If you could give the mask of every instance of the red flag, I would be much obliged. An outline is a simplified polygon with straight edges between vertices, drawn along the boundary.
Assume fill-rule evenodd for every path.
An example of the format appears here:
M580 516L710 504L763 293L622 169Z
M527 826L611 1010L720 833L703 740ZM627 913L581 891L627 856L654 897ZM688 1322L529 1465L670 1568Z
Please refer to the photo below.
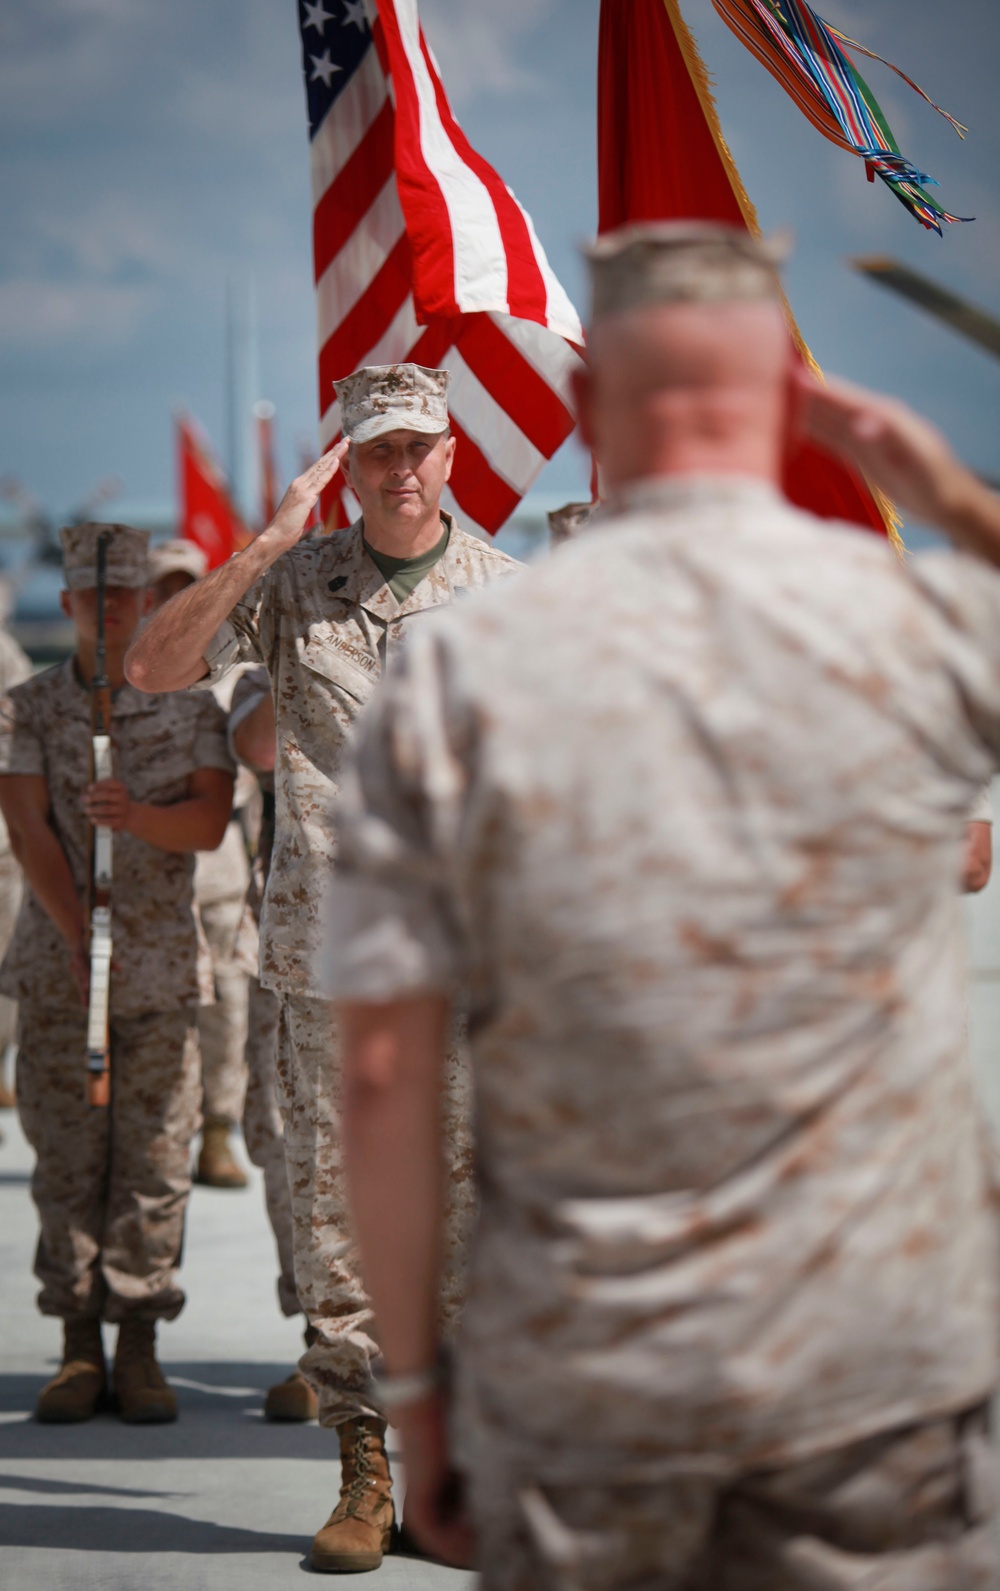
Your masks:
M212 457L195 424L181 414L177 419L178 474L180 502L180 535L196 543L205 552L209 570L218 566L251 540L250 533L231 501L224 475Z
M675 0L602 0L600 19L598 109L599 171L599 230L603 233L631 221L708 219L745 227L759 237L759 224L721 130L704 64ZM891 505L878 501L860 475L811 444L803 444L787 462L784 485L790 501L819 516L856 522L884 534L896 534ZM815 365L788 309L790 329L803 360Z

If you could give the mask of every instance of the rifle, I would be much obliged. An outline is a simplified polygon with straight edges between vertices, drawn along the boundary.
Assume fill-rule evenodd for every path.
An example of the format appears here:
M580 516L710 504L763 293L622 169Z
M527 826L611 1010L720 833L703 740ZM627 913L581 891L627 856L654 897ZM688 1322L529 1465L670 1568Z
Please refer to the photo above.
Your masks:
M87 1033L87 1102L94 1107L108 1107L110 1097L109 1007L112 948L111 924L112 830L95 824L92 829L89 925L90 982ZM102 532L97 539L97 634L95 667L90 689L91 709L91 780L95 782L112 777L110 728L111 694L106 665L105 613L109 532Z

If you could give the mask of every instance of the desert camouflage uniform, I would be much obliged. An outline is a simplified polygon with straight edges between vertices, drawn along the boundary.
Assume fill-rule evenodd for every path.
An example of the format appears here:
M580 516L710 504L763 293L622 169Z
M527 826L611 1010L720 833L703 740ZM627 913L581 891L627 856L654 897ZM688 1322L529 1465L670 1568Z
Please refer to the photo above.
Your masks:
M237 1128L242 1116L246 1082L245 1048L248 1028L248 1002L247 973L238 956L249 871L243 835L238 818L228 824L217 862L213 853L198 853L195 880L197 909L212 958L214 1003L200 1008L198 1017L204 1120Z
M458 1430L473 1489L489 1591L622 1587L801 1588L998 1586L987 1516L994 1507L980 1411L998 1381L999 1258L990 1170L964 1039L964 966L958 886L966 812L1000 760L1000 575L960 555L899 560L882 540L801 515L762 482L654 483L629 495L630 509L498 592L416 635L363 729L341 833L331 986L342 998L389 1000L418 990L464 988L470 1001L482 1207L458 1352Z
M208 686L236 661L253 657L265 663L271 680L277 720L276 839L261 921L261 983L281 996L277 1083L295 1226L295 1276L297 1296L319 1336L300 1363L320 1395L320 1422L331 1426L373 1407L369 1365L378 1348L371 1334L371 1313L348 1232L339 1143L339 1043L315 961L323 950L325 902L336 845L332 807L343 757L359 713L382 675L387 660L429 612L512 571L513 561L448 521L452 534L445 554L401 605L364 549L362 522L326 538L309 539L281 558L235 609L210 648ZM449 1066L447 1091L451 1205L450 1248L458 1254L474 1208L469 1126L459 1107L468 1090L465 1065L455 1050ZM457 1282L449 1290L449 1308L457 1302Z
M259 981L257 943L249 967L249 1020L245 1054L247 1078L242 1125L245 1144L251 1162L263 1172L266 1208L277 1248L279 1267L277 1290L280 1309L287 1318L303 1313L294 1284L294 1238L291 1199L283 1140L283 1129L276 1088L276 1056L280 1002L278 996ZM259 928L262 900L272 856L274 836L274 783L272 775L257 774L263 801L256 854L247 895L247 905L254 924ZM262 698L271 694L267 669L261 666L244 671L233 690L228 730L230 750L234 757L233 736L240 722L258 706Z
M19 1002L18 1108L37 1159L32 1188L42 1225L35 1270L43 1285L39 1301L43 1314L121 1319L127 1314L173 1318L184 1302L175 1280L190 1182L189 1151L199 1120L196 1009L212 997L210 963L193 908L193 857L161 850L123 832L114 835L113 970L111 985L111 1107L95 1111L85 1102L85 1020L64 940L29 888L25 893L14 937L0 973L0 991ZM80 796L89 780L90 726L88 694L77 681L72 660L20 684L0 704L0 774L42 775L51 801L51 820L82 898L87 889L88 831ZM183 693L150 697L125 684L112 698L113 769L137 801L166 805L185 796L189 776L200 767L230 770L223 715L212 700Z
M6 823L0 813L0 957L5 954L11 938L21 901L22 887L21 871L12 853ZM30 660L16 641L0 627L0 693L5 694L15 686L31 676L32 668ZM15 1002L0 995L0 1083L3 1079L2 1066L4 1053L15 1038L17 1007Z
M253 793L252 775L240 769L234 794L234 812L221 844L215 852L198 853L194 878L196 905L212 958L215 1001L199 1010L199 1036L202 1078L202 1111L206 1123L224 1124L230 1130L238 1127L242 1118L247 1079L245 1052L248 1032L248 975L239 952L245 928L244 911L250 875L243 815ZM235 672L213 693L223 711L228 713L236 679Z

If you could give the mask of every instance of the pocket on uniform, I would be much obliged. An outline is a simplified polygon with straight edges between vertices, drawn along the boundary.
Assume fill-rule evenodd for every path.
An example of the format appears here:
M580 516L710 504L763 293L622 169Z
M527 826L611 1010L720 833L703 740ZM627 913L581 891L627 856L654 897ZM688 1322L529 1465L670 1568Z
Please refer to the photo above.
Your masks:
M378 682L378 677L367 673L361 664L352 661L345 648L336 646L332 641L309 640L305 643L301 652L302 661L305 667L359 702L366 702L371 696Z

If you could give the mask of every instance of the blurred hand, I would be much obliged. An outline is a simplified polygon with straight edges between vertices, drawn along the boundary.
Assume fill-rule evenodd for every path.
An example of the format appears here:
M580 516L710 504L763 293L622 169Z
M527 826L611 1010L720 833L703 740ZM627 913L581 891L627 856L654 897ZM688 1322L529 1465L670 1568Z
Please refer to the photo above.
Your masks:
M126 787L121 781L110 779L88 785L83 797L83 807L87 817L96 826L107 827L116 832L128 829L133 804Z
M962 874L962 886L965 893L978 893L989 883L992 870L992 823L982 821L973 821L966 824Z
M467 1568L473 1565L475 1544L473 1532L461 1501L459 1476L450 1464L447 1436L447 1411L445 1393L438 1391L400 1410L394 1420L401 1436L406 1480L404 1519L407 1530L430 1555L450 1565Z
M805 428L814 441L857 466L876 485L905 510L960 535L963 527L954 523L970 490L980 489L975 477L958 461L937 429L898 400L873 393L838 378L819 383L803 366L795 373Z

